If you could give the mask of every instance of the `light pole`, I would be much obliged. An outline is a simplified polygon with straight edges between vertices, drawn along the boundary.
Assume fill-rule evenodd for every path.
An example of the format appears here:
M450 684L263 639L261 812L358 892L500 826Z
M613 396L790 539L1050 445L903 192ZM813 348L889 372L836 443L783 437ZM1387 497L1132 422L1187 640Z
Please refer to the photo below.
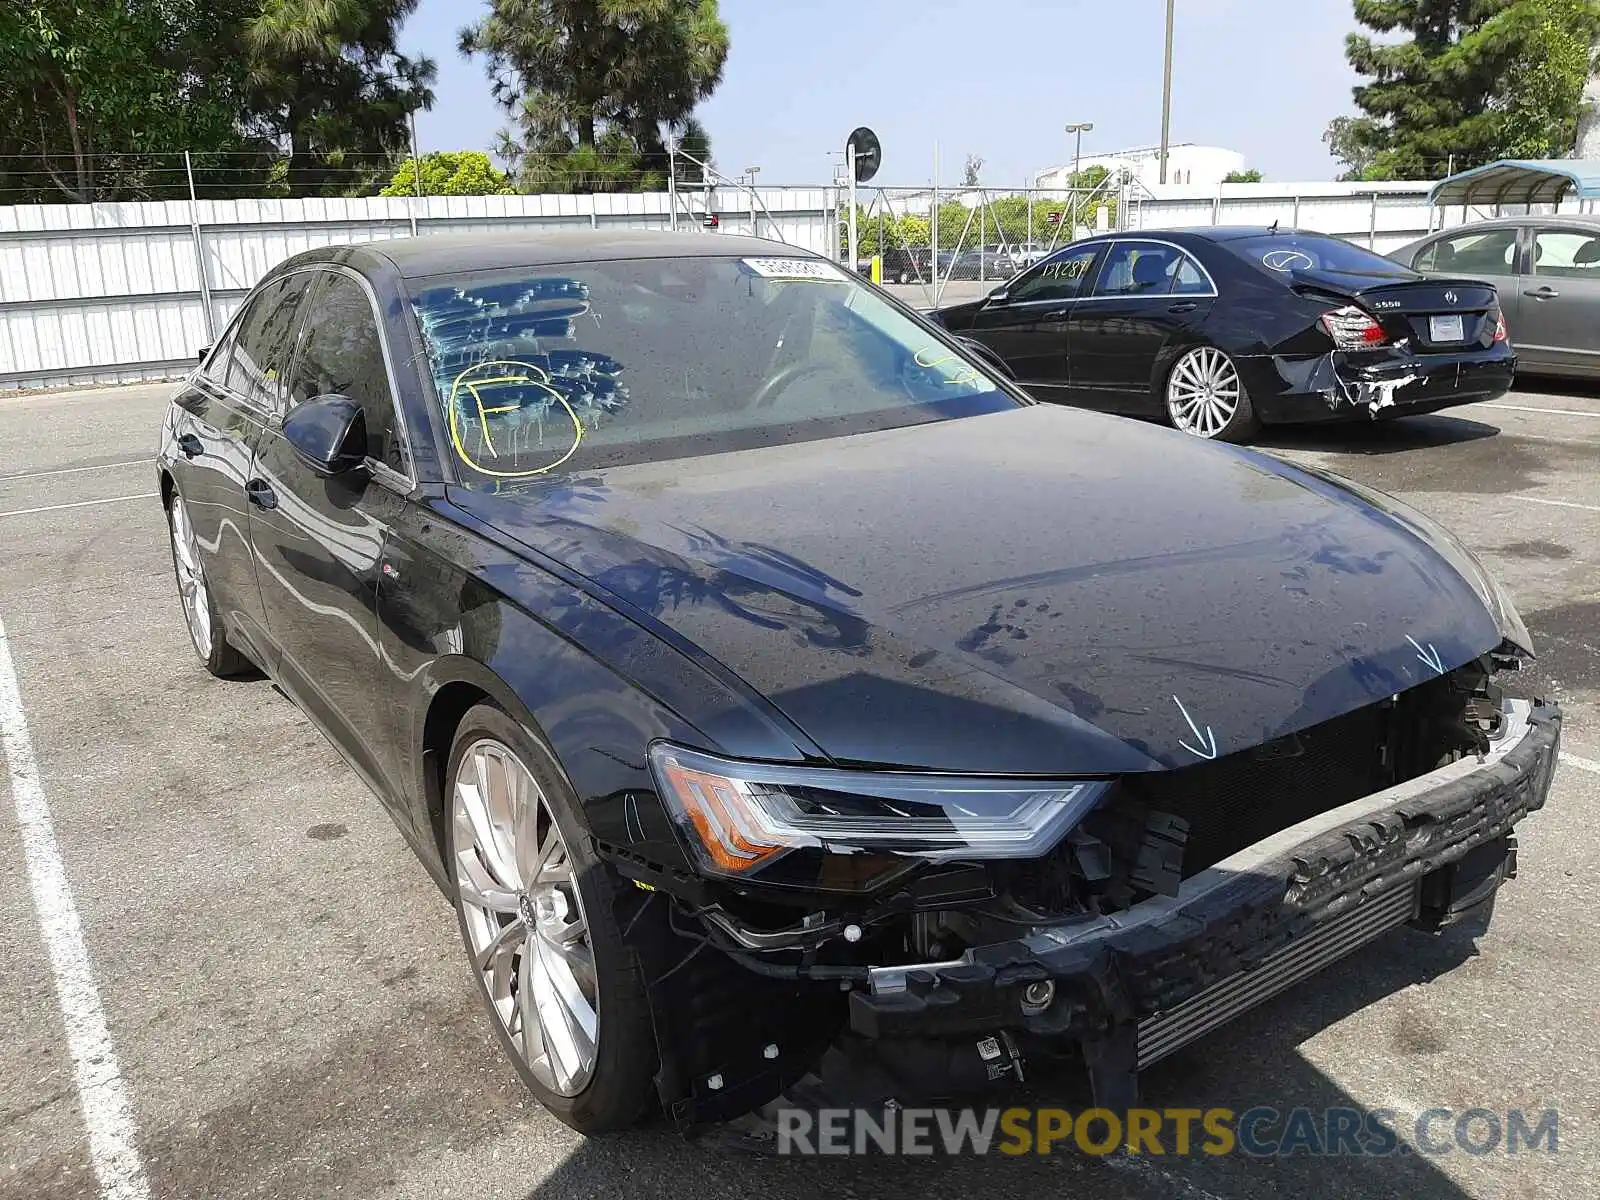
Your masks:
M1175 0L1167 0L1166 13L1164 75L1160 147L1159 154L1159 183L1166 184L1168 177L1168 159L1171 104L1172 70L1174 20Z
M756 204L756 182L761 168L758 164L745 167L745 173L749 180L750 198L750 217L752 236L758 236L759 232Z
M1079 207L1078 198L1076 193L1079 182L1081 155L1081 140L1084 132L1092 131L1094 127L1092 122L1068 123L1064 128L1064 132L1075 135L1075 142L1072 177L1070 182L1069 193L1072 200L1071 206L1073 226L1068 232L1070 242L1076 235L1076 228L1078 223Z

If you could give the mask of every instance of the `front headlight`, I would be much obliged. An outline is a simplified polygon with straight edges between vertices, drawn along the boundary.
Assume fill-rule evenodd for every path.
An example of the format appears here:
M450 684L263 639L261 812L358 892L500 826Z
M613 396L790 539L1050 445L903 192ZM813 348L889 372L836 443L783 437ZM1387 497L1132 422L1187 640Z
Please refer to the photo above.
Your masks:
M710 875L774 884L854 891L875 887L917 862L1031 858L1047 853L1088 813L1110 785L1104 781L1027 781L797 767L739 762L659 742L650 751L651 769L665 804L697 865Z

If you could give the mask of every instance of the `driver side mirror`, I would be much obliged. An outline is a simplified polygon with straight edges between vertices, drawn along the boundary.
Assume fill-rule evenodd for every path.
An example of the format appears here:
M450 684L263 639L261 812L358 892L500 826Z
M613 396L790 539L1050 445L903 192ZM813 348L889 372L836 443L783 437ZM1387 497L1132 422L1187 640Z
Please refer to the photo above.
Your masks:
M991 306L1003 306L1009 303L1009 294L1006 286L1002 285L992 290L986 298L986 303Z
M366 458L367 438L364 412L358 403L349 397L338 394L324 394L298 405L289 412L283 421L283 436L313 471L325 477L343 474L360 466Z

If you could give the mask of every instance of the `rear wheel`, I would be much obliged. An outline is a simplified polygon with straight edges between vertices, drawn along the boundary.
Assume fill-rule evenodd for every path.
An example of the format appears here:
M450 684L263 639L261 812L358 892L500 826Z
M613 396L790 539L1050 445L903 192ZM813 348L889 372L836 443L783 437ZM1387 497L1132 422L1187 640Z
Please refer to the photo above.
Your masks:
M485 704L468 711L456 736L449 764L448 863L456 885L459 925L474 975L502 1047L539 1101L563 1122L584 1133L607 1132L635 1124L647 1108L656 1059L650 1012L639 970L615 923L613 901L622 879L594 854L569 790L549 751L499 709Z
M252 673L255 668L244 655L230 644L205 577L199 544L180 494L174 490L167 511L175 575L186 624L194 649L205 667L214 676L226 678Z
M1213 440L1241 441L1260 427L1238 370L1229 356L1214 346L1193 347L1179 358L1168 377L1165 396L1168 415L1175 428L1192 435Z

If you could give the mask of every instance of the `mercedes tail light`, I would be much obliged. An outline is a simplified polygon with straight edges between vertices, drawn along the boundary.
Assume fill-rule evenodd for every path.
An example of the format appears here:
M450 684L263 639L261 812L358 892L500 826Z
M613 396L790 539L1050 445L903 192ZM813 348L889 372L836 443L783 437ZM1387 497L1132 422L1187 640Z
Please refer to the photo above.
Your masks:
M1494 313L1495 321L1495 328L1493 342L1497 344L1507 342L1509 337L1508 328L1502 312L1496 308Z
M1356 350L1380 346L1388 343L1388 336L1376 319L1364 310L1355 306L1348 306L1322 314L1320 320L1322 325L1340 350Z

